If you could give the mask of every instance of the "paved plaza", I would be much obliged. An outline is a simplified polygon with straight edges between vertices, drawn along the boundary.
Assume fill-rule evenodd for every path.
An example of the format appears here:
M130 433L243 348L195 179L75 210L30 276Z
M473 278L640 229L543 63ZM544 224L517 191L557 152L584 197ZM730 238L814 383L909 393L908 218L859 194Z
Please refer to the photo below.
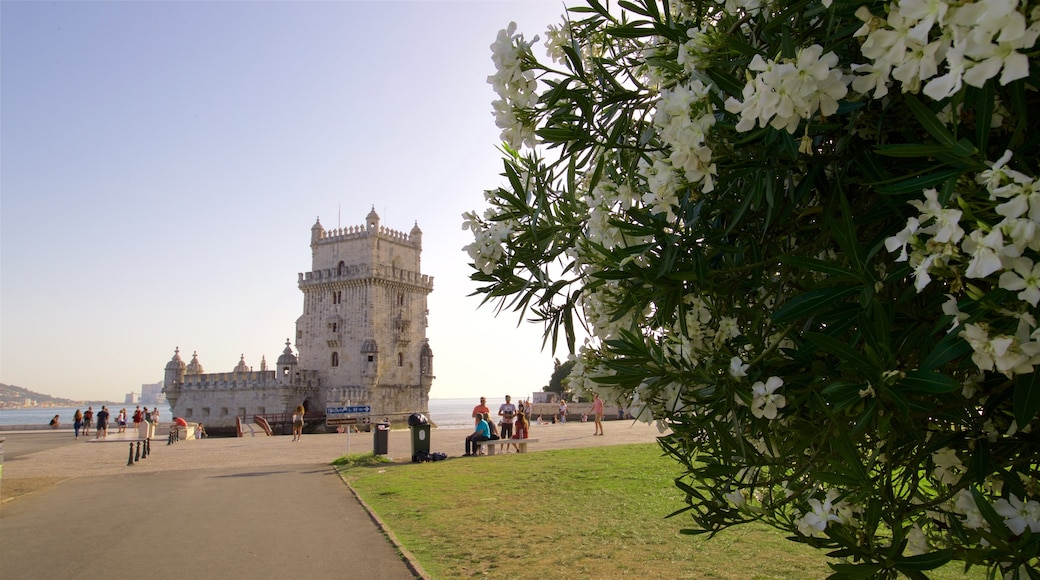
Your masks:
M4 459L0 491L0 557L4 578L60 578L142 572L153 578L274 577L395 579L421 577L421 570L411 563L328 464L341 455L373 451L372 433L306 435L296 444L288 436L205 439L168 444L165 439L153 442L151 455L129 465L130 435L111 434L103 443L90 438L73 439L71 431L1 432ZM594 438L592 423L535 426L531 435L540 441L530 446L533 453L540 450L650 442L660 433L652 426L625 421L606 422L606 436ZM477 458L461 458L466 430L432 430L431 451L447 452L451 461L481 461ZM389 458L407 463L411 455L411 433L406 430L389 431ZM38 487L12 500L9 492L35 482Z

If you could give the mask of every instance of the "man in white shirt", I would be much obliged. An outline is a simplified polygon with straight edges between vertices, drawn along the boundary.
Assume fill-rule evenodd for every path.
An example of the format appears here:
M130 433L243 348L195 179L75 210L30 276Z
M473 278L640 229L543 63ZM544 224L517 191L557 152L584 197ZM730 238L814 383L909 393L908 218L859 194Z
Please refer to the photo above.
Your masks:
M511 396L505 395L505 403L501 405L498 414L502 418L501 425L501 430L500 437L503 439L508 439L512 437L513 433L513 421L517 413L516 406L511 403Z

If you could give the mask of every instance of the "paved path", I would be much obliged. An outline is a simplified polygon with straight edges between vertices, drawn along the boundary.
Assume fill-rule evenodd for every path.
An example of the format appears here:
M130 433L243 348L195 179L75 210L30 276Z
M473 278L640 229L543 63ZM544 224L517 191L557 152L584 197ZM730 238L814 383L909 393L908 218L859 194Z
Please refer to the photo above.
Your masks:
M329 465L307 465L219 468L83 477L65 481L52 488L0 507L0 560L5 578L98 578L136 576L141 569L147 578L343 578L404 579L416 576Z
M154 442L151 455L128 467L130 440L111 435L107 441L74 440L70 432L38 432L0 433L5 457L0 485L0 500L4 500L4 486L40 478L50 479L41 489L0 505L0 565L4 578L65 578L99 576L145 567L150 578L286 577L303 578L331 577L377 579L414 578L414 570L328 464L347 452L347 434L306 435L296 444L287 436L182 441L168 446L164 440ZM531 451L654 441L659 432L651 426L626 422L608 422L605 437L592 437L593 425L576 423L533 427ZM433 429L430 450L461 456L466 431ZM389 458L407 463L411 455L411 435L406 429L389 432ZM350 434L350 453L361 453L373 450L373 434Z

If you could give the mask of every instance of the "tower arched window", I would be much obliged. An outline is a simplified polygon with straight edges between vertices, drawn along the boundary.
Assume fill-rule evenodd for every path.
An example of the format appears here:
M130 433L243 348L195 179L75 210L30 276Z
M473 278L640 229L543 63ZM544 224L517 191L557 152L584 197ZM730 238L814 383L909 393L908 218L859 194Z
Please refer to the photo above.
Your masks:
M346 271L346 267L344 262L341 260L338 264L337 269L337 275L338 275L342 276Z
M403 353L399 352L398 355L398 365L399 367L403 367L404 360L403 355Z
M338 367L339 365L339 357L338 352L332 352L331 357L331 366L334 367Z

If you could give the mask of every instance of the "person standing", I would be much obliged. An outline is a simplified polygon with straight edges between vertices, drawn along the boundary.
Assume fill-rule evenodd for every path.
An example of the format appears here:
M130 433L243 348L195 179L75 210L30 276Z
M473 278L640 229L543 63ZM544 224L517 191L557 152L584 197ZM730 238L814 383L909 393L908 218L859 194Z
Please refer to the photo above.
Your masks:
M127 417L126 408L122 408L117 416L118 432L122 433L126 431L127 423Z
M484 419L484 415L490 413L489 409L486 405L486 397L480 397L480 403L473 408L472 415L475 421L475 425Z
M302 405L298 405L294 411L292 416L293 442L298 442L302 437L302 430L304 423L304 419L305 409Z
M83 414L84 428L84 436L89 436L89 432L91 428L93 423L94 413L92 409L92 406L88 406L88 410Z
M594 418L595 428L594 435L603 435L603 429L602 422L604 411L603 402L598 393L594 393L593 397L592 412Z
M566 416L568 411L568 407L565 399L561 398L559 406L559 420L561 424L566 424Z
M158 406L152 408L151 419L149 431L149 438L153 438L160 419Z
M83 414L78 408L74 414L74 430L75 438L78 439L79 433L83 426Z
M135 410L132 416L133 426L135 432L139 432L140 424L143 420L142 413L140 406L138 405Z
M109 417L109 413L106 406L102 406L102 408L97 415L97 425L95 431L95 439L102 439L107 437L107 425Z
M515 421L515 431L511 440L515 442L519 440L526 439L529 437L529 422L526 416L523 412L519 412ZM515 448L516 452L522 452L518 442L510 444Z
M513 424L517 411L516 406L511 403L511 395L505 395L505 403L501 405L498 414L501 418L501 439L512 438L513 432Z
M476 455L479 447L477 442L490 440L491 436L490 427L489 423L483 418L483 414L476 417L475 431L466 437L465 448L465 452L464 456L471 456Z

